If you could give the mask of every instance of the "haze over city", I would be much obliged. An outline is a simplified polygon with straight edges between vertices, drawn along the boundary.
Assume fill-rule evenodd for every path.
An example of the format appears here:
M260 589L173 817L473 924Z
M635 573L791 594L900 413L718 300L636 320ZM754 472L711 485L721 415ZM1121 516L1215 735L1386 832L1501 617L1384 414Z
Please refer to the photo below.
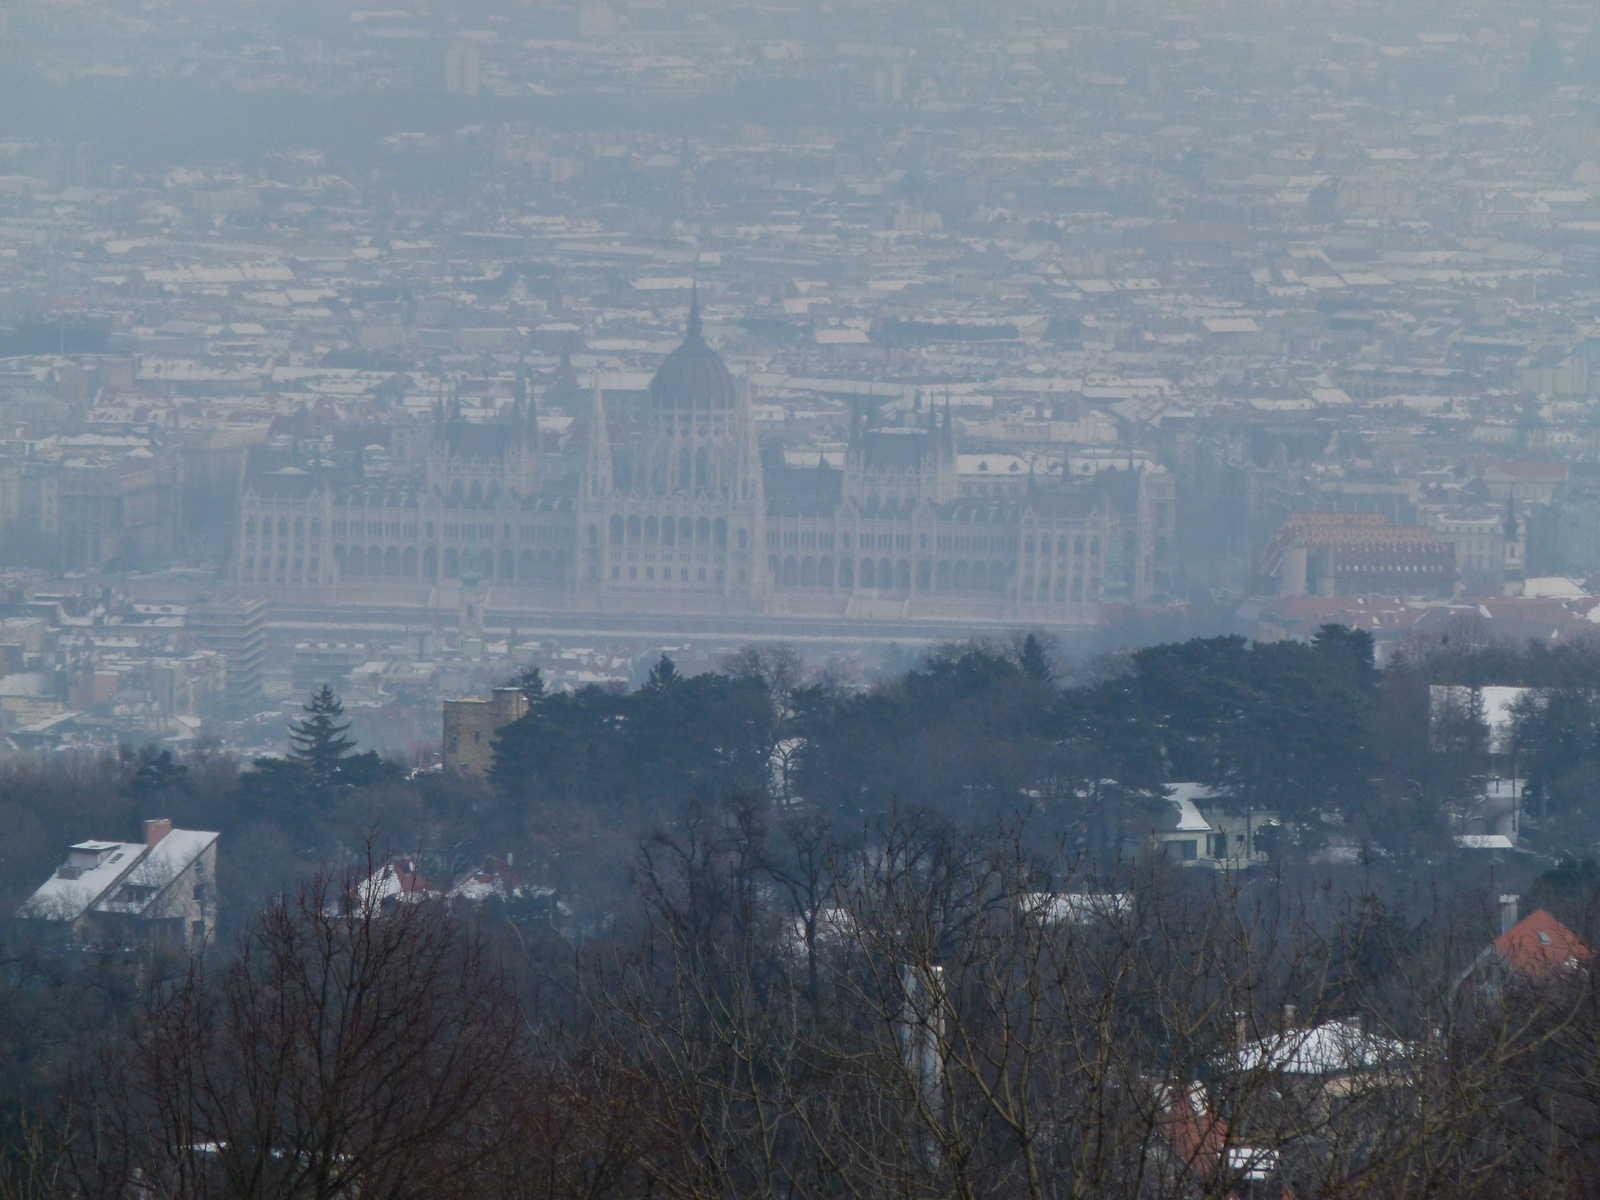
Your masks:
M865 1196L1290 1198L1590 1194L1600 1136L1593 961L1600 877L1600 12L1557 0L1382 4L1359 0L502 0L365 8L290 0L0 0L0 1079L0 1199L69 1196L828 1200Z

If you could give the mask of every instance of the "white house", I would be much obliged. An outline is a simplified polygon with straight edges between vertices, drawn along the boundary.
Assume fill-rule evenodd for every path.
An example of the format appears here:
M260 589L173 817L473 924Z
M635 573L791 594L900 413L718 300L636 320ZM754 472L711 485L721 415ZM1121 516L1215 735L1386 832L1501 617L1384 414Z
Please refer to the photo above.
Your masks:
M146 941L159 948L199 951L209 943L215 930L217 905L216 880L217 832L174 829L167 819L145 821L143 844L90 840L70 847L67 859L16 912L19 919L60 923L77 943Z
M1268 861L1268 856L1257 840L1262 830L1280 824L1276 813L1265 811L1232 812L1225 809L1222 794L1204 784L1192 782L1167 784L1167 797L1172 807L1170 822L1156 829L1153 835L1154 848L1158 854L1163 852L1183 866L1219 870L1238 870L1263 865Z

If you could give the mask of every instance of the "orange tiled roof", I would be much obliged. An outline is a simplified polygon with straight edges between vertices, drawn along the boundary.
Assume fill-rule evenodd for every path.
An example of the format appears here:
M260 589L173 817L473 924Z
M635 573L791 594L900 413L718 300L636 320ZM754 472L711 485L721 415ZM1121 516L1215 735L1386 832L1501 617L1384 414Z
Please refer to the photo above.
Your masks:
M1508 966L1524 976L1539 977L1551 975L1588 961L1594 952L1573 932L1547 912L1540 908L1494 940L1493 946Z

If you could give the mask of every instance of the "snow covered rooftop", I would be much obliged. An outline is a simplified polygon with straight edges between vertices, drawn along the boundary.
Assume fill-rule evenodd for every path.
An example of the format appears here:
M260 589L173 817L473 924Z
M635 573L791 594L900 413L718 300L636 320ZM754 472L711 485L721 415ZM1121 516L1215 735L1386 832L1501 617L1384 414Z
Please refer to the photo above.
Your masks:
M71 921L77 919L108 891L136 864L147 848L143 844L89 841L71 847L68 859L19 909L17 916L40 919Z

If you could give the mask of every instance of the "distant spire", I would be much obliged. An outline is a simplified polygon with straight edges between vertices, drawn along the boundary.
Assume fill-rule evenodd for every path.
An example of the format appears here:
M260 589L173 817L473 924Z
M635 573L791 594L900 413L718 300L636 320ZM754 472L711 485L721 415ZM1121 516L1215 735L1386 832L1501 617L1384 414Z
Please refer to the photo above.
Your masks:
M697 282L692 286L691 300L686 337L686 341L697 342L702 339L702 323L699 310L698 295L698 287Z
M599 372L597 368L594 374L587 461L585 473L585 489L590 499L599 499L610 495L613 489L612 459L602 392L599 381Z

